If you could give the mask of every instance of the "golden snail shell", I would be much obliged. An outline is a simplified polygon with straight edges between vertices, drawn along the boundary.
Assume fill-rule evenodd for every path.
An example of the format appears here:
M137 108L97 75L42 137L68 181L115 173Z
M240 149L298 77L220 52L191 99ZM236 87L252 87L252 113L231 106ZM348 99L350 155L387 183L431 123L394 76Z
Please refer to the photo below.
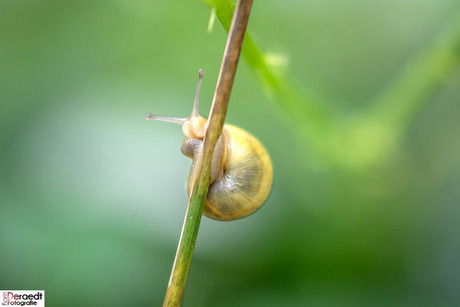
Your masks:
M273 174L272 165L267 152L260 142L253 136L244 130L232 125L224 125L224 135L227 147L227 154L223 166L223 174L210 185L208 195L204 209L204 214L209 217L218 220L231 220L244 217L254 212L262 206L268 196L271 189Z
M242 218L254 212L261 207L270 193L273 176L273 171L271 161L267 152L261 143L253 136L244 130L235 126L226 124L214 150L211 165L210 185L203 211L204 215L213 219L227 221ZM187 118L173 118L147 115L147 119L162 120L181 124L186 138L183 142L181 148L182 153L193 160L187 187L189 196L195 180L194 168L197 160L201 158L203 141L206 129L207 120L200 116L198 112L198 100L203 73L201 69L192 115Z

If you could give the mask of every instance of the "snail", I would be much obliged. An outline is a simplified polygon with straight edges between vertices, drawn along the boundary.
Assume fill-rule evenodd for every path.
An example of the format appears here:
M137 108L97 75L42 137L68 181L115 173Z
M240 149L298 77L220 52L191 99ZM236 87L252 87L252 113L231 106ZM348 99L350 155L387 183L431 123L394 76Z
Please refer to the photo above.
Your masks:
M203 214L208 217L216 220L227 221L242 218L253 213L262 206L269 194L272 185L273 173L271 160L265 148L256 138L244 130L233 125L225 124L214 150L211 165L210 184L206 201L204 205ZM187 189L189 196L195 180L195 167L202 154L203 143L208 121L199 114L199 98L202 79L204 71L199 69L199 77L192 114L186 118L181 118L147 115L147 120L157 120L180 124L186 137L181 146L181 153L193 160L187 184Z

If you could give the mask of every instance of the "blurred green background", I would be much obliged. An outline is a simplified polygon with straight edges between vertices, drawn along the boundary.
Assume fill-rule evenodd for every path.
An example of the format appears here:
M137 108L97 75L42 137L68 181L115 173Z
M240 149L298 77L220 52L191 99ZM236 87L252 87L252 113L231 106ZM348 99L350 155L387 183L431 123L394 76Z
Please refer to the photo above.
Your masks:
M179 126L144 120L145 113L184 117L190 115L199 67L205 70L201 99L202 114L208 114L226 39L226 33L217 22L211 35L206 32L211 9L202 1L60 1L0 0L0 289L45 289L47 306L157 306L162 305L186 207L185 183L191 161L179 153L183 135ZM192 306L460 306L460 67L455 60L450 71L404 124L404 134L368 167L360 167L362 157L351 154L343 165L324 156L342 156L329 147L315 148L322 140L311 142L299 131L304 123L283 110L283 101L269 98L247 61L241 60L226 120L251 132L263 142L273 158L275 175L272 193L262 209L248 218L231 222L218 222L203 217L183 305ZM352 118L397 77L408 61L431 45L460 11L460 0L338 1L256 0L248 28L258 47L290 64L275 69L279 78L289 78L302 93L311 93L342 118ZM381 141L357 139L356 147L370 150ZM460 42L454 49L460 58Z

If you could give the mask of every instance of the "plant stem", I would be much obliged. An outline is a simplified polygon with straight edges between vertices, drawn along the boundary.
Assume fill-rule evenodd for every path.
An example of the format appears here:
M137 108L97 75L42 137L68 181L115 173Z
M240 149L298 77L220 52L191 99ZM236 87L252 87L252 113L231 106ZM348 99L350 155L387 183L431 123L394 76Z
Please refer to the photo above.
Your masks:
M229 100L247 26L253 0L239 0L233 16L232 24L229 33L212 105L203 147L202 158L198 160L196 181L194 185L191 193L179 243L170 279L163 306L180 306L181 304L198 232L204 205L209 187L211 158L218 139L221 135L228 107Z
M410 60L400 74L370 105L364 116L370 116L384 121L386 126L390 126L399 131L404 129L418 111L438 89L445 84L448 77L457 69L460 62L460 9L441 32L438 37L419 54Z
M257 77L265 93L277 103L294 122L301 138L301 144L308 145L308 149L316 152L324 162L341 169L369 169L383 162L396 146L399 139L406 131L415 115L444 84L448 77L457 70L460 63L460 10L452 18L453 22L444 29L438 38L407 63L398 78L391 82L388 87L365 107L351 116L345 116L332 108L330 102L323 100L312 93L305 86L299 87L295 81L277 73L264 56L265 52L253 41L248 32L243 52L249 66ZM229 30L229 22L233 6L233 0L202 0L214 10L224 29Z

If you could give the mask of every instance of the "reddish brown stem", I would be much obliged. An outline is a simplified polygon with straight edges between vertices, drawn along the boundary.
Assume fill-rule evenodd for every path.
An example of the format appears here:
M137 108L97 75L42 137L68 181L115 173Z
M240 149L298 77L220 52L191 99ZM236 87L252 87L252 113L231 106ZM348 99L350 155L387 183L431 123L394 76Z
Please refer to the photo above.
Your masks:
M196 167L197 173L197 179L193 187L190 198L173 267L168 288L163 306L180 306L182 301L184 291L198 232L204 205L209 187L210 167L212 155L219 136L221 135L227 111L231 92L251 9L253 0L239 0L235 9L231 26L228 37L218 80L214 96L209 119L209 123L204 140L203 153L203 158Z

